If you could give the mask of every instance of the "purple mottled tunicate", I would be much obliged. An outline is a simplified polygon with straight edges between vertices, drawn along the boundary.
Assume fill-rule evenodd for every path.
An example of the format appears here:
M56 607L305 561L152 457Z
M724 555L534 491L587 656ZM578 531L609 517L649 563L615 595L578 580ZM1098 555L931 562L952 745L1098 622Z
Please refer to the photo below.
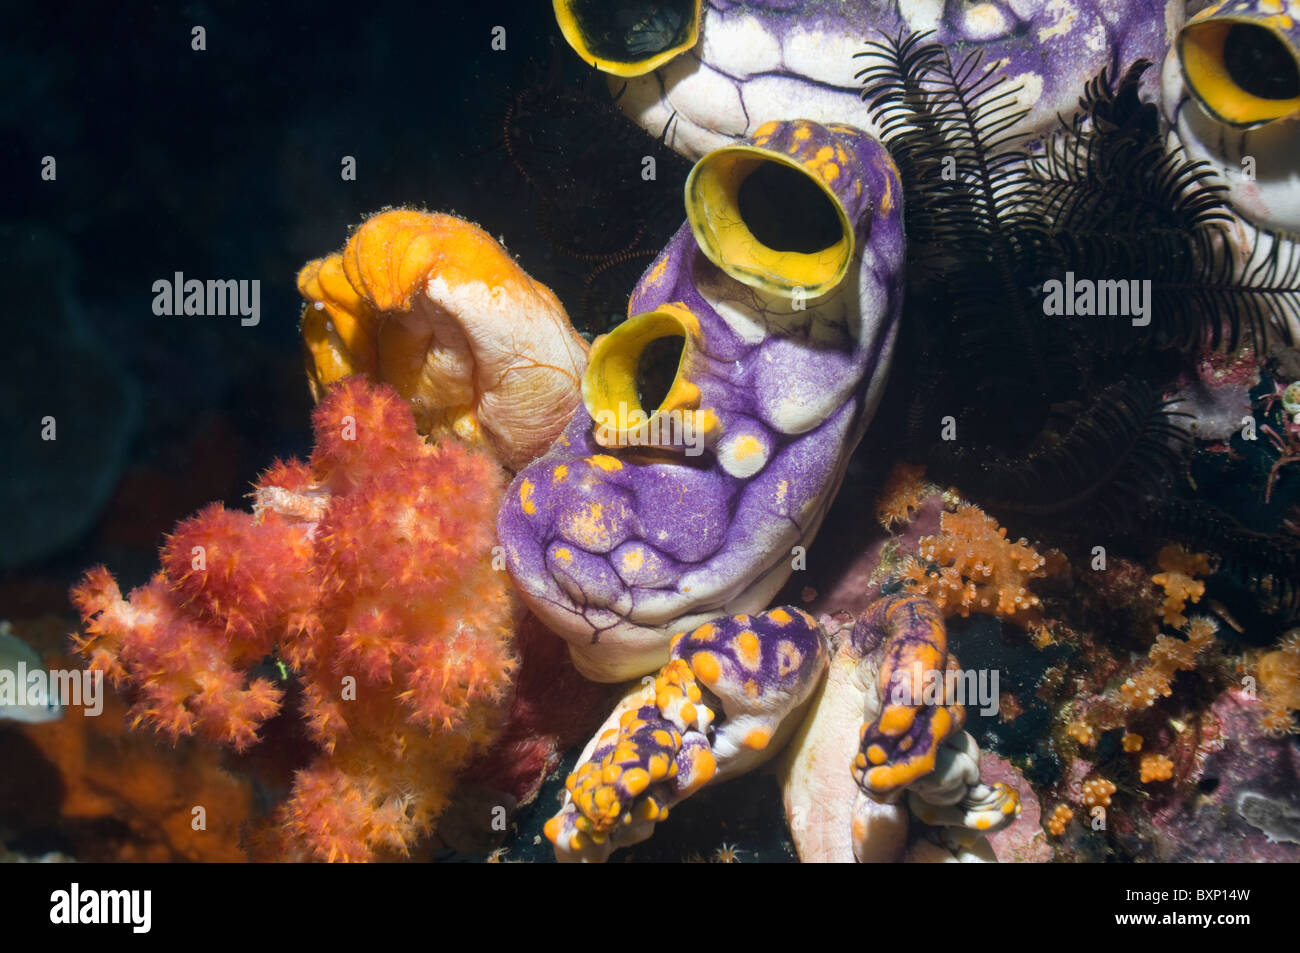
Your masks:
M985 64L1001 67L1010 81L1008 88L1019 86L1017 106L1029 110L1019 127L1028 134L1041 133L1055 126L1057 114L1072 114L1086 82L1105 66L1114 76L1141 57L1160 63L1184 17L1185 0L1017 0L904 2L897 0L750 0L706 0L697 44L647 75L610 80L621 107L644 128L664 137L670 146L690 158L749 135L765 122L799 116L823 122L842 121L875 133L856 75L864 62L854 58L868 40L912 32L934 31L934 39L948 48L955 60L979 52ZM1149 77L1148 99L1156 99L1155 77Z
M518 473L499 515L499 533L512 577L527 603L545 623L570 641L576 665L590 677L611 682L652 671L667 659L669 638L717 616L762 611L786 580L817 530L884 389L901 304L904 249L900 182L892 160L877 140L847 127L797 121L764 127L750 145L722 150L715 192L704 180L687 204L693 215L649 268L631 295L629 322L595 343L584 386L588 410L578 413L548 453ZM708 205L736 185L726 175L746 176L762 164L777 164L808 177L836 208L843 231L840 241L823 251L787 256L763 248L747 230L736 240L737 217ZM652 337L660 324L679 329L683 350L672 390L645 424L608 429L593 420L593 393L618 386L619 360L616 342ZM607 433L650 433L644 444L612 440ZM670 431L669 422L691 427L698 442L689 445L686 430ZM807 288L778 273L786 266Z

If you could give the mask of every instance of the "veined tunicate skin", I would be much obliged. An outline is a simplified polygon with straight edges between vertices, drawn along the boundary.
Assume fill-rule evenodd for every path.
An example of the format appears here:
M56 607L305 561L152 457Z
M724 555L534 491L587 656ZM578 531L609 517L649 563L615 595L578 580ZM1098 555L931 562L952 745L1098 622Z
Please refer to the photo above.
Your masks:
M1160 64L1185 17L1185 0L801 0L706 0L701 10L700 39L692 46L643 76L610 76L609 84L623 110L640 125L692 160L729 142L750 137L766 122L801 117L825 123L844 122L876 135L857 74L865 61L856 57L867 41L914 31L935 31L933 39L947 46L956 60L979 51L985 64L1005 71L1009 87L1020 86L1018 105L1030 111L1019 127L1029 135L1054 129L1058 114L1073 114L1086 82L1106 67L1115 76L1141 57ZM1144 92L1153 102L1160 95L1154 75Z
M749 144L705 157L688 183L688 221L645 273L631 296L628 321L595 342L582 389L587 409L577 414L548 453L518 473L499 514L498 531L510 573L526 602L545 624L568 640L575 664L589 679L617 681L654 671L667 661L670 638L719 616L761 612L789 577L819 527L884 389L901 309L904 256L901 185L893 162L879 141L852 128L796 121L765 126ZM783 254L736 225L743 216L726 202L745 192L742 179L768 164L799 172L816 184L843 230L840 240L821 252ZM630 376L647 344L666 336L680 338L682 351L673 385L647 421L619 420L614 400L637 404Z

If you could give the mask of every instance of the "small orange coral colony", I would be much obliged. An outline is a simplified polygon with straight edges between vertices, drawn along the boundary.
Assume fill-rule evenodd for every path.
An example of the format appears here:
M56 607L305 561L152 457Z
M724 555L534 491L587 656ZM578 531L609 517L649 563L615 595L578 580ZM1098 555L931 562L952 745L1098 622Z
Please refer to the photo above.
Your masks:
M1074 815L1072 810L1066 804L1057 804L1048 820L1046 827L1048 832L1054 836L1061 836Z
M1082 802L1089 807L1109 807L1111 803L1111 796L1116 792L1117 788L1115 784L1106 778L1095 778L1082 783Z
M84 620L85 636L75 640L80 651L133 699L132 718L172 739L194 734L242 750L257 740L259 728L280 709L284 692L267 678L250 673L276 650L303 683L302 715L322 755L297 775L289 798L279 812L282 855L356 861L409 850L442 810L458 769L495 739L517 666L511 640L516 606L502 574L490 568L495 510L503 488L501 470L491 457L450 438L433 447L417 435L410 407L392 388L352 377L333 388L313 413L317 446L309 463L277 463L257 482L255 513L232 512L215 503L179 525L162 551L162 570L125 600L105 568L92 569L71 595Z
M1293 629L1284 636L1278 649L1265 654L1259 659L1258 670L1259 685L1262 692L1260 698L1263 707L1262 724L1269 733L1279 735L1297 731L1292 712L1300 708L1300 629Z
M1185 625L1185 641L1166 635L1159 635L1149 652L1148 663L1138 672L1124 681L1119 690L1119 699L1124 706L1130 709L1148 708L1160 697L1167 697L1172 693L1171 680L1177 671L1195 668L1197 656L1213 644L1218 626L1208 617L1198 617Z
M940 534L919 540L919 559L910 556L903 565L902 575L915 590L933 600L946 615L968 616L972 612L993 615L1023 625L1036 621L1040 598L1028 589L1031 580L1047 575L1046 558L1032 548L1024 538L1014 543L1007 539L1007 531L976 506L962 503L956 510L942 514Z
M1208 555L1192 553L1176 543L1162 547L1157 557L1157 563L1163 571L1153 576L1153 581L1164 590L1163 620L1166 624L1179 628L1188 623L1183 611L1188 602L1197 603L1205 592L1205 584L1194 577L1208 575L1211 569Z
M1141 757L1139 765L1140 779L1143 784L1147 783L1169 780L1173 775L1173 762L1167 756L1157 753L1147 753Z
M900 461L894 465L876 503L876 515L879 522L886 530L892 530L896 524L905 524L911 521L919 509L926 494L926 487L923 481L925 469L923 465L908 464Z
M1089 746L1093 744L1095 740L1095 733L1091 725L1085 722L1076 720L1070 723L1067 728L1067 733L1077 741L1081 745Z

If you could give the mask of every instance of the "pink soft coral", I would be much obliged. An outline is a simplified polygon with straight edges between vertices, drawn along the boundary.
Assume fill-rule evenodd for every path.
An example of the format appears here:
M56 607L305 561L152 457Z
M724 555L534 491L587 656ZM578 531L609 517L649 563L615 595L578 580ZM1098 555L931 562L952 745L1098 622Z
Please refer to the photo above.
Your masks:
M249 671L276 648L303 682L303 716L322 755L297 775L290 797L280 810L279 854L362 861L387 852L404 853L429 830L461 768L497 738L517 666L511 637L517 610L503 574L491 568L494 516L504 483L494 460L453 440L429 446L416 432L410 408L391 388L353 378L337 384L313 413L317 447L309 463L277 463L256 484L254 513L231 512L216 503L179 525L162 551L162 571L126 600L105 568L92 569L71 594L86 624L78 649L134 698L133 717L173 739L193 733L241 750L256 740L259 727L281 708L282 691Z

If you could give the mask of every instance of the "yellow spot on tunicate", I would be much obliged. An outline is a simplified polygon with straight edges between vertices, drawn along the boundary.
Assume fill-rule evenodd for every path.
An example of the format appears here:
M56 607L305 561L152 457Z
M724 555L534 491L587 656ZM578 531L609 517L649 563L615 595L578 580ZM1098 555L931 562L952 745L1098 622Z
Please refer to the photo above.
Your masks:
M594 501L588 503L582 510L569 515L565 522L564 530L566 535L586 548L593 550L607 549L610 544L610 527L606 526L603 520L603 504Z
M644 550L637 548L626 550L622 557L622 564L625 571L633 572L642 569L645 561L645 554Z
M679 714L683 722L689 724L695 722L697 715L697 711L694 705L689 702L684 702L679 711Z
M834 181L838 176L840 172L840 167L834 163L828 163L821 168L821 176L825 182L830 183Z
M900 735L907 731L913 723L916 711L908 707L902 706L891 706L882 713L878 723L878 727L881 733L890 736Z
M772 621L780 625L788 624L792 621L792 617L783 609L779 608L773 610L768 613L768 618Z
M917 758L896 764L872 768L866 775L867 785L879 791L887 791L895 789L910 782L933 769L933 759L929 759L928 765Z
M654 265L646 277L646 281L651 284L656 283L662 279L666 271L668 263L668 257L663 257Z
M745 736L744 745L753 750L762 750L766 748L771 739L771 730L765 727L753 729Z
M554 558L567 563L572 561L572 552L563 546L554 550L553 553Z
M991 824L991 820L985 816L981 816L976 819L975 827L979 830L986 830Z
M720 424L716 413L710 409L695 410L692 417L693 424L697 432L705 434L710 433L718 429Z
M824 146L819 150L812 161L820 165L829 161L834 157L834 149L830 146Z
M652 733L652 738L659 744L665 747L672 746L672 737L666 730L658 729Z
M931 730L936 738L943 738L948 735L952 719L947 708L940 708L935 710L931 725Z
M534 485L530 480L526 479L520 483L520 496L521 506L525 514L532 515L536 513L537 509L535 504L532 498L534 489Z
M613 784L617 782L622 774L622 767L616 764L608 764L602 770L602 774L601 778L604 784Z
M735 637L735 646L738 659L745 668L752 670L757 670L761 661L761 645L756 633L750 630L744 630Z
M855 766L861 769L865 769L867 766L867 759L862 753L858 753L854 759Z
M649 772L637 766L626 771L623 776L623 787L632 796L638 796L647 788L651 780Z
M879 765L885 762L887 757L885 751L877 744L873 744L867 749L866 756L871 763L875 765Z
M710 623L705 623L697 628L692 634L692 639L696 641L701 641L705 642L712 641L716 635L716 628L714 624Z
M812 131L810 127L806 125L799 125L795 130L793 134L794 139L801 142L810 138Z
M680 641L686 637L686 632L680 632L674 635L673 635L670 641L670 651L675 648Z
M784 504L788 493L789 485L788 479L777 482L775 502L779 506Z
M698 678L707 683L717 682L721 675L721 668L715 655L711 652L703 651L695 654L691 660L691 666Z
M568 471L568 465L562 464L556 467L553 473L553 482L558 483L562 482L567 477Z
M772 136L777 130L779 125L777 121L770 121L761 125L756 131L756 135L761 136Z
M737 438L732 444L732 453L736 459L742 460L762 452L764 446L758 439L750 435L745 435Z
M703 784L712 778L716 772L716 760L712 752L706 749L699 749L693 761L693 773L696 784Z
M760 691L758 683L753 679L748 679L744 685L744 690L748 698L757 698Z
M778 645L778 673L783 676L795 671L802 663L802 653L793 643L787 640L782 640Z
M597 454L587 458L587 462L607 472L615 472L622 469L623 465L619 460L611 456L604 454Z
M552 844L556 844L561 830L562 823L560 817L556 816L549 819L544 826L544 833L547 838Z

